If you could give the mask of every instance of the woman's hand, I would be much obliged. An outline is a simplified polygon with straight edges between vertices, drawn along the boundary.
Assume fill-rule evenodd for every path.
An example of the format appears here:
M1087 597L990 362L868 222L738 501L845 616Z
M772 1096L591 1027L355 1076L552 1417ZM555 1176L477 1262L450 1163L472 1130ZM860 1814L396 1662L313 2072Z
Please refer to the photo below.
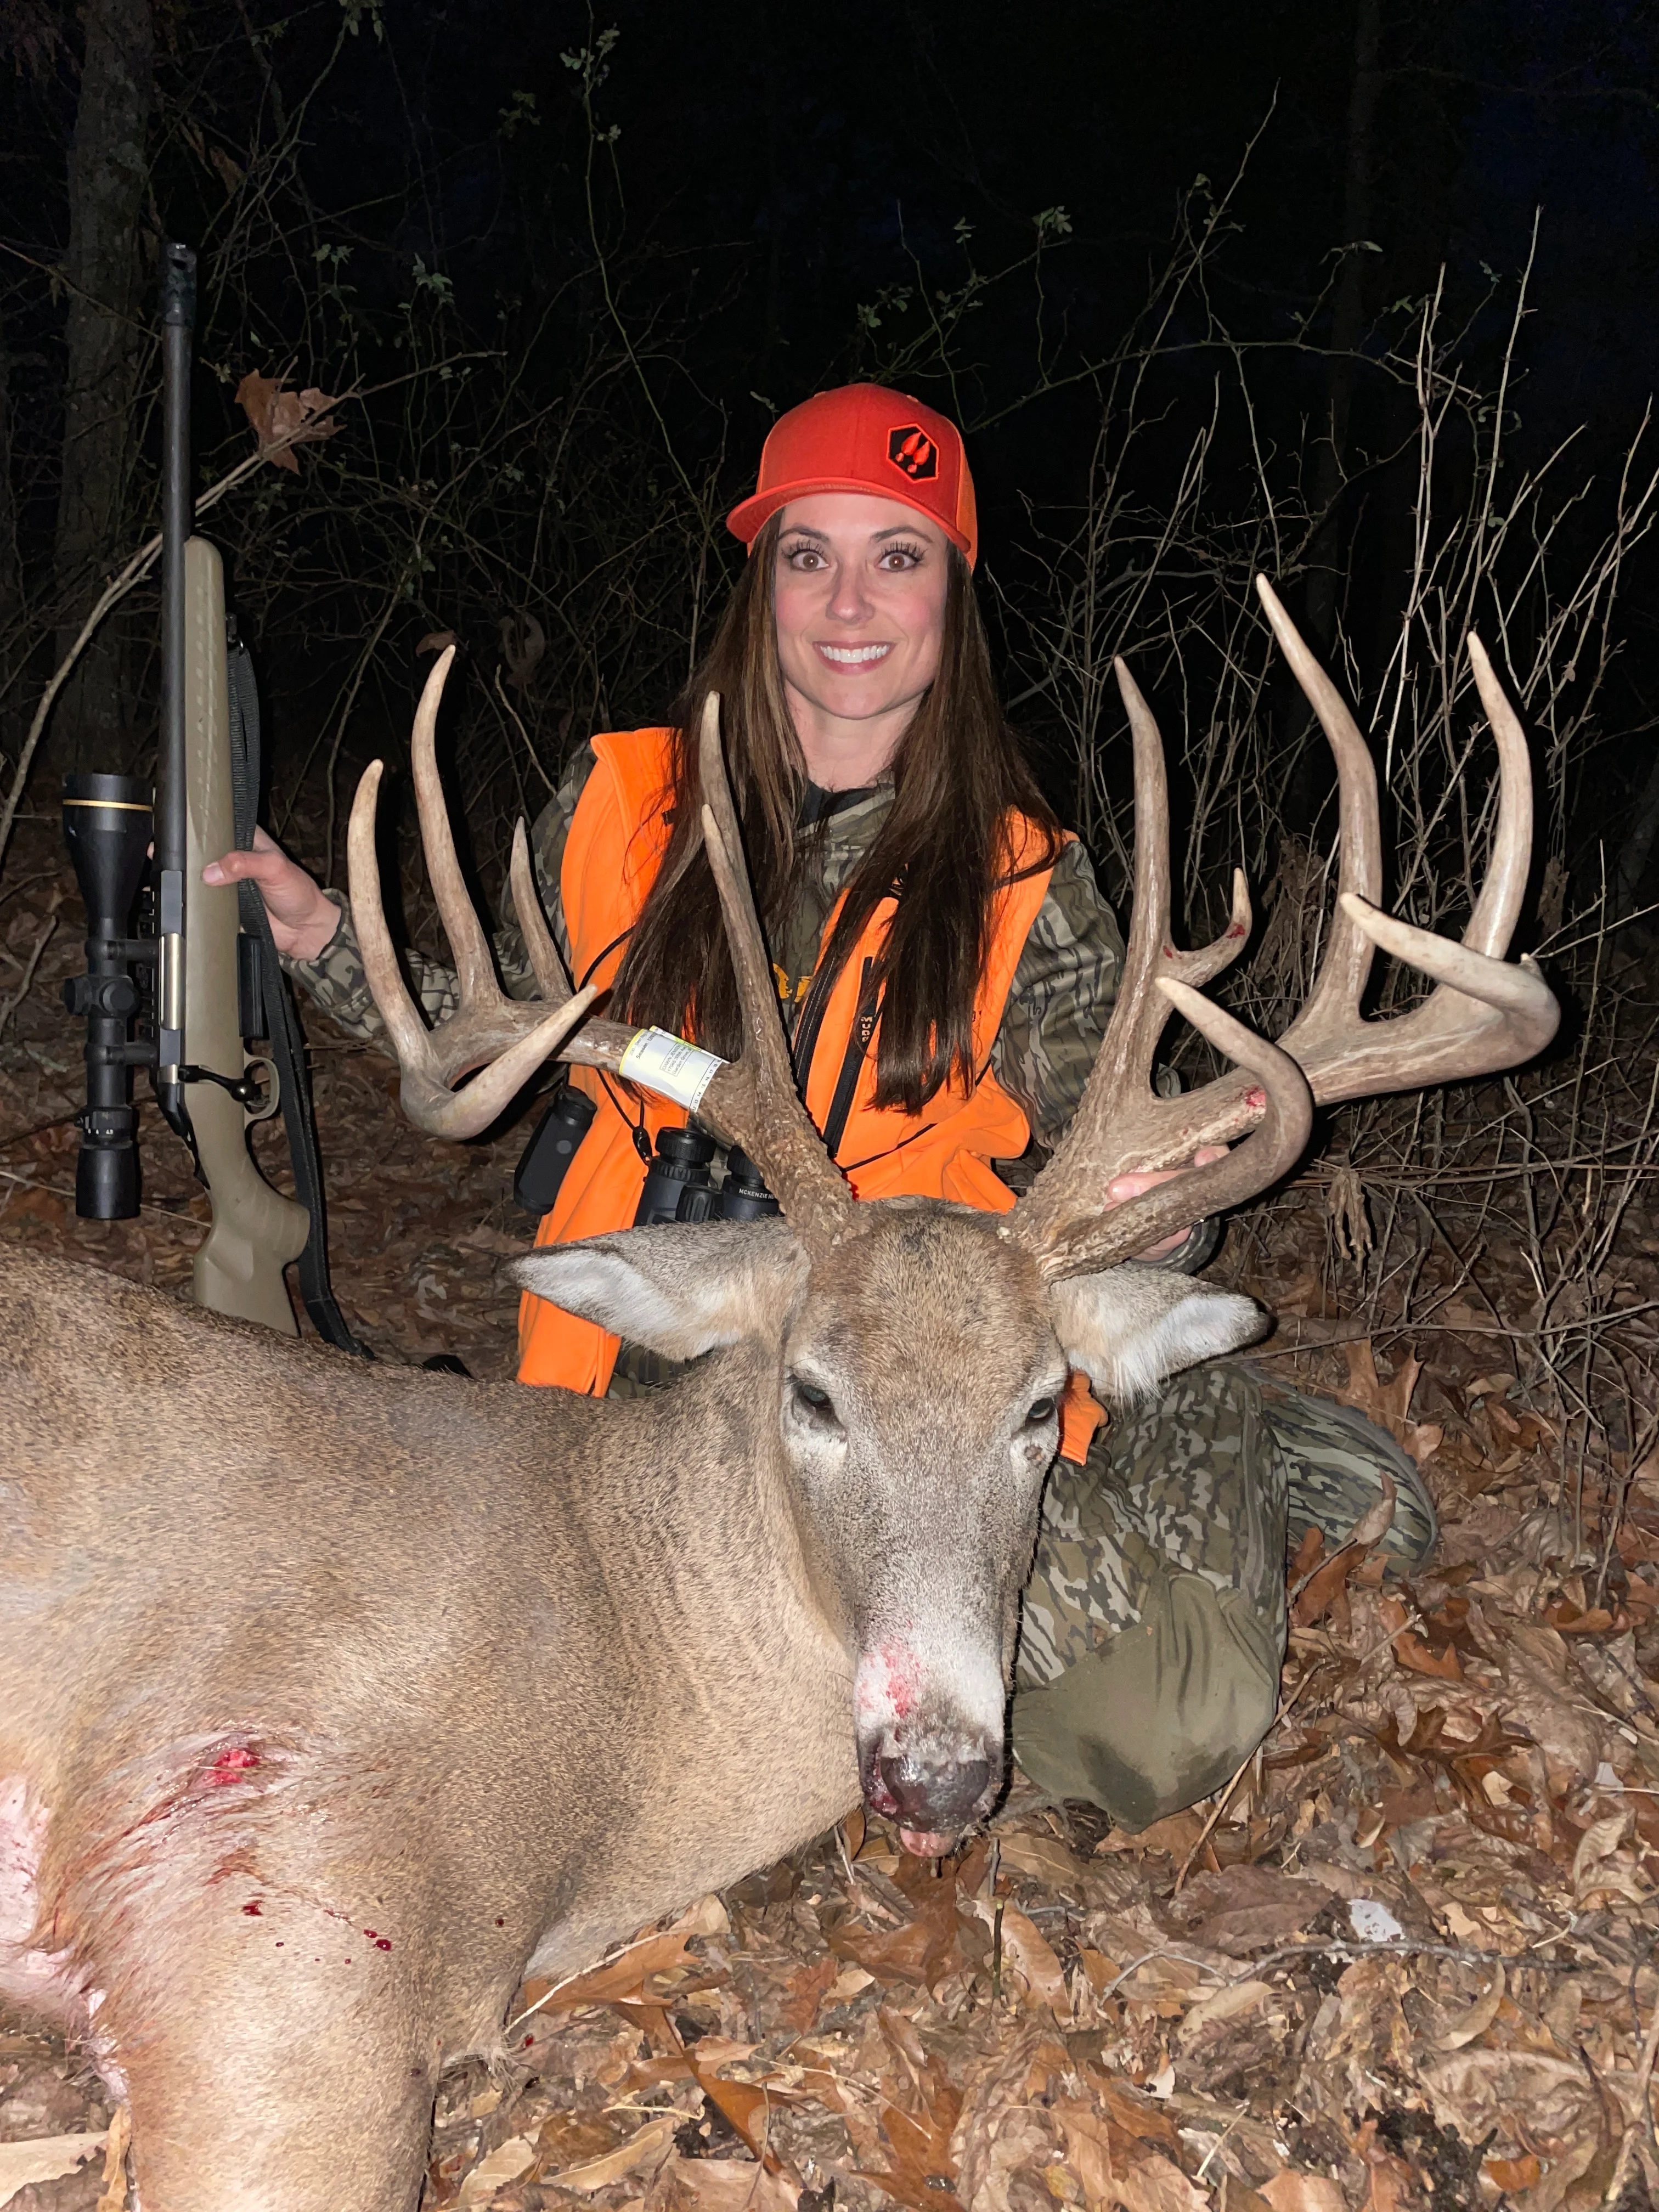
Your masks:
M1122 1204L1194 1168L1205 1166L1225 1157L1226 1146L1202 1146L1186 1166L1165 1170L1130 1172L1117 1177L1109 1185L1107 1196L1111 1205ZM1165 1257L1180 1248L1190 1233L1190 1227L1169 1237L1135 1256L1142 1261L1153 1261Z
M252 851L234 851L203 866L202 879L208 885L220 886L246 879L257 884L270 918L273 939L280 954L305 961L315 960L332 939L340 921L340 912L302 868L289 859L262 828L254 828Z

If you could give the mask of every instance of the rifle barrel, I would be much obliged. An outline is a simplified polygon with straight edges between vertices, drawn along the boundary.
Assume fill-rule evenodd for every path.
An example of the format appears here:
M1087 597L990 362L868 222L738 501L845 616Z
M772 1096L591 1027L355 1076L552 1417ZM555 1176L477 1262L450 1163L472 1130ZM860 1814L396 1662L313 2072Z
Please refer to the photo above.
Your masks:
M155 830L158 939L158 1092L171 1120L185 1111L179 1067L185 1057L184 938L186 898L185 867L187 836L185 547L192 523L189 408L192 334L196 307L196 254L182 243L168 242L162 248L164 419L161 593L163 659Z

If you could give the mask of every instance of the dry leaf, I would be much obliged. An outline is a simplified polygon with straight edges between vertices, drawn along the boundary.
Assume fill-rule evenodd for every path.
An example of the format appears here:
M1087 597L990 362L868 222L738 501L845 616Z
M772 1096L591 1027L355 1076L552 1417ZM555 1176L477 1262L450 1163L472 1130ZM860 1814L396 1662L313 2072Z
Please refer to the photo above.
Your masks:
M1272 2001L1275 1994L1269 1984L1255 1979L1248 1979L1224 1986L1200 1999L1188 2012L1176 2033L1177 2047L1189 2051L1209 2027L1225 2023L1255 2010Z
M124 2102L112 2113L106 2147L101 2191L94 2212L125 2212L128 2192L127 2154L131 2135L131 2107Z
M1622 1806L1611 1814L1592 1823L1584 1832L1575 1851L1571 1871L1575 1899L1582 1899L1587 1889L1592 1885L1598 1865L1615 1851L1624 1838L1629 1820L1628 1808Z
M534 2008L566 2012L592 2005L645 2000L644 1982L648 1977L692 1963L684 1936L672 1930L638 1940L612 1959L543 1993L533 1984L526 1985L526 2001Z
M1096 1847L1097 1855L1152 1851L1166 1852L1182 1861L1200 1840L1204 1832L1204 1820L1194 1812L1184 1810L1164 1817L1140 1832L1127 1832L1115 1826Z
M1112 2205L1115 2197L1110 2124L1086 2106L1070 2101L1057 2104L1053 2110L1065 2134L1066 2162L1082 2187L1090 2211Z
M1496 2018L1505 1992L1506 1978L1504 1966L1498 1966L1488 1989L1437 2042L1435 2047L1444 2053L1462 2049L1485 2033Z
M1352 1406L1393 1435L1420 1467L1442 1443L1444 1431L1438 1425L1413 1424L1408 1418L1408 1409L1422 1364L1409 1352L1400 1363L1387 1385L1377 1376L1370 1340L1365 1338L1343 1346L1349 1372L1347 1385L1337 1394L1338 1402Z
M1267 2183L1260 2192L1275 2212L1346 2212L1346 2198L1339 2184L1329 2179L1286 2168Z
M1028 1915L1006 1902L994 1906L987 1900L976 1898L966 1901L969 1910L993 1929L1000 1911L1004 1960L1024 1984L1030 1998L1066 2021L1071 2020L1071 2006L1064 1976L1055 1953Z
M1186 1932L1195 1944L1238 1959L1281 1943L1303 1930L1334 1901L1332 1891L1313 1881L1297 1879L1268 1867L1243 1864L1200 1875L1186 1886L1181 1902L1188 1919Z
M1115 2181L1115 2202L1127 2212L1211 2212L1211 2199L1167 2159L1156 2153L1150 2158L1122 2169Z
M672 2111L647 2123L611 2153L544 2177L558 2189L592 2193L665 2155L685 2116Z
M536 2160L536 2146L526 2137L520 2136L508 2139L485 2156L467 2174L461 2185L457 2203L463 2208L483 2203L504 2185L526 2172Z
M949 1880L933 1886L940 1894L927 1899L910 1921L891 1931L872 1930L848 1920L824 1931L832 1950L866 1970L884 1984L904 1982L931 1990L958 1957L958 1929L956 1885Z
M441 653L458 642L456 634L452 629L428 632L419 641L415 649L417 656L430 653Z
M1541 2177L1541 2163L1536 2154L1528 2154L1518 2159L1488 2159L1483 2163L1482 2173L1498 2190L1513 2194L1531 2189Z
M0 2207L7 2203L24 2187L55 2180L71 2173L103 2149L106 2141L106 2130L93 2134L73 2134L11 2142L0 2142Z
M1086 1864L1064 1844L1054 1837L1016 1832L999 1834L1000 1863L1076 1897L1082 1895L1088 1875Z
M678 1917L667 1932L678 1936L725 1936L730 1933L730 1919L725 1906L717 1894L709 1893L696 1900Z
M687 2159L676 2153L663 2163L643 2203L647 2212L796 2212L800 2188L747 2160Z
M337 427L327 416L337 399L312 386L298 393L287 390L284 380L272 379L252 371L242 378L235 395L254 430L261 454L275 465L297 475L299 465L295 446L332 436Z
M1455 1649L1449 1644L1437 1651L1408 1627L1407 1609L1395 1599L1383 1598L1377 1607L1383 1627L1393 1631L1391 1648L1397 1662L1408 1671L1437 1679L1461 1681L1464 1679L1463 1670Z

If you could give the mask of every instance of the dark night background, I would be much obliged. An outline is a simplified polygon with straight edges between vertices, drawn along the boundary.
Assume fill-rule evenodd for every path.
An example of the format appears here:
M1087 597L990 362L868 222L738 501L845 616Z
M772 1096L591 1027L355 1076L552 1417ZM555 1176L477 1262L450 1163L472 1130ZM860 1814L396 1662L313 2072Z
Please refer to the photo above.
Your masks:
M592 725L659 714L732 564L720 516L747 485L771 414L830 382L873 374L919 391L968 424L984 517L984 601L1001 638L1009 694L1059 795L1086 828L1096 710L1054 683L1052 614L1079 581L1061 557L1110 460L1121 518L1097 594L1109 643L1146 654L1184 631L1214 646L1181 680L1188 718L1212 707L1222 599L1239 609L1259 560L1361 694L1381 682L1401 625L1417 513L1415 359L1428 299L1455 422L1438 442L1439 510L1476 497L1496 423L1510 488L1557 449L1549 591L1602 543L1651 389L1659 222L1659 9L1616 0L1232 5L707 6L313 3L294 10L94 0L77 13L10 0L0 162L0 341L6 450L0 748L15 752L45 677L106 577L155 524L155 252L166 234L204 252L195 430L204 484L249 450L235 387L250 369L355 398L294 476L264 470L216 516L270 696L279 815L317 864L337 859L339 778L373 744L398 744L422 635L453 627L472 652L468 802L494 822L539 791L487 688L504 657L527 744L545 770ZM1626 910L1653 895L1652 576L1635 529L1606 634L1611 649L1581 713L1559 854L1578 878L1610 836L1623 848ZM46 732L42 769L142 757L154 677L146 586L107 623ZM1201 513L1160 538L1191 446L1213 413ZM1317 813L1321 775L1283 759L1278 790L1293 816ZM1255 702L1294 750L1306 732L1275 678ZM1525 313L1499 394L1528 263Z

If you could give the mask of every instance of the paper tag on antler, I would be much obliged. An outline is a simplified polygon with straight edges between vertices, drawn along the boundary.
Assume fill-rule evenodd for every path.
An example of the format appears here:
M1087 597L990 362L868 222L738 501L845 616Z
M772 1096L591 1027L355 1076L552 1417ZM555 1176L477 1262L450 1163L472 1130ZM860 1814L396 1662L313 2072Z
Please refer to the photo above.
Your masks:
M715 1073L726 1064L722 1059L657 1027L637 1031L624 1050L618 1065L619 1074L693 1112L697 1109Z

